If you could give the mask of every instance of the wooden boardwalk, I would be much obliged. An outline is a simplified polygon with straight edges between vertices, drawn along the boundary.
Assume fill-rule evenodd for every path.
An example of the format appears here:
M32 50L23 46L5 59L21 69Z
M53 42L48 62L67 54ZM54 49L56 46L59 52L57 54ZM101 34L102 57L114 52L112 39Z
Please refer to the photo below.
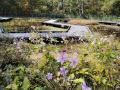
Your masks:
M110 21L99 21L100 24L113 25L115 25L120 26L120 22Z
M13 19L12 17L0 17L0 22L7 22Z
M86 26L76 25L72 25L64 23L59 23L55 21L57 20L51 20L43 22L43 24L48 25L56 26L57 27L58 26L62 28L67 27L68 27L68 30L67 31L63 31L59 32L61 31L57 32L58 31L51 32L48 30L49 31L44 31L44 30L39 32L38 34L42 37L45 38L61 38L65 37L69 38L70 37L74 37L72 38L77 37L86 38L87 34L89 33L91 36L92 34L88 27ZM31 37L31 33L2 33L2 32L1 30L0 37L1 38L5 38L3 37L12 38L30 38Z

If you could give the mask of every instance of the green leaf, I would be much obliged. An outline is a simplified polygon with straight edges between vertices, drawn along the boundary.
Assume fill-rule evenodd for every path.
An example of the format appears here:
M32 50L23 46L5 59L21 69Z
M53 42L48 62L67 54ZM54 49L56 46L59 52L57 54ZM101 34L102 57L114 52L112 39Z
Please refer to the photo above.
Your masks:
M6 89L11 89L12 88L12 84L11 84L7 86Z
M74 74L70 74L69 77L70 79L74 79L75 75Z
M106 78L103 78L102 81L103 84L106 84L107 80Z
M82 90L81 87L81 85L78 85L76 89L77 90Z
M43 88L41 87L37 87L33 90L43 90Z
M20 77L16 76L13 82L13 83L17 83L19 80L19 78Z
M12 90L18 90L18 86L16 84L12 84Z
M28 78L29 77L25 77L23 82L22 89L24 90L28 90L30 86L30 82Z
M89 68L82 68L84 69L80 70L80 73L83 74L89 74L88 70L89 72Z
M6 89L11 90L11 89L14 90L18 90L18 86L15 84L11 84L7 86Z
M73 81L75 84L80 83L81 83L85 80L82 78L77 79L73 80Z

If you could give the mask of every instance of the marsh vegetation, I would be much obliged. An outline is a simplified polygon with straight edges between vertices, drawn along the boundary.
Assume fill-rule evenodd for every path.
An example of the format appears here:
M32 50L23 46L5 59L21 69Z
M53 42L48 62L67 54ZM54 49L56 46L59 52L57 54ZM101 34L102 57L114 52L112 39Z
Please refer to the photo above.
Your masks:
M120 0L1 0L0 7L0 16L12 16L13 20L6 22L0 22L0 28L4 29L4 33L31 33L31 36L28 41L22 38L20 39L12 39L12 41L7 38L0 39L0 90L119 90L120 88L120 25L110 25L100 24L99 21L109 21L113 22L114 21L119 23L120 19ZM55 27L47 25L43 25L42 22L51 19L58 19L58 22L67 23L67 24L84 26L88 26L94 37L87 36L87 42L82 39L76 40L71 39L69 40L63 37L63 42L57 43L58 41L53 38L49 38L50 42L49 43L45 43L42 37L38 35L39 32L44 31L54 32L56 31L60 32L64 32L68 30L68 28L63 28Z

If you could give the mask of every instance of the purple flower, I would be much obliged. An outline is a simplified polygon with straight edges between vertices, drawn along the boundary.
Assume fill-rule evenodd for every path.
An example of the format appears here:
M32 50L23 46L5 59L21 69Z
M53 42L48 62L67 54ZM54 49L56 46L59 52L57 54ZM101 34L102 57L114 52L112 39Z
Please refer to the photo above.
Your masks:
M53 74L49 72L49 74L48 72L46 76L48 80L51 80L53 78Z
M57 60L59 63L60 61L62 65L66 60L67 58L66 53L67 52L63 51L59 53L59 56Z
M65 77L68 72L68 70L67 70L63 67L61 67L60 70L61 75Z
M74 69L78 63L78 58L76 57L73 58L71 58L70 63L71 61L70 67L71 65Z
M91 90L91 88L86 85L85 80L82 84L82 90Z

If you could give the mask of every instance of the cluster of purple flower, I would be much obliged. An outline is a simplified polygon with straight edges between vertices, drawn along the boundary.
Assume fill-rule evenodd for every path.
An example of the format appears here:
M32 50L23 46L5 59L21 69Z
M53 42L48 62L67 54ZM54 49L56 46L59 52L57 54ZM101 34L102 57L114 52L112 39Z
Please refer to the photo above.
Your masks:
M49 72L49 74L48 72L46 76L48 80L51 80L53 78L53 74Z
M72 57L74 58L71 58L70 62L71 62L70 66L74 68L77 66L78 62L78 58L76 57Z
M64 77L65 77L68 72L68 69L67 71L65 67L61 67L60 70L61 75Z
M58 57L57 60L59 62L62 64L68 59L67 56L66 52L65 51L61 51L63 52L60 52ZM70 58L70 60L69 60L71 64L69 65L74 68L75 68L78 63L78 59L76 55L75 57Z
M59 53L57 60L59 62L62 64L67 60L67 56L65 51L63 51Z
M66 62L68 58L67 57L66 51L61 51L63 52L60 52L58 57L57 60L57 61L61 63L62 67L60 68L60 72L61 76L65 77L67 75L68 71L63 65L65 61ZM78 62L77 53L76 53L73 55L75 56L69 59L70 63L70 65L73 69L74 68L77 66ZM81 83L82 90L91 90L91 88L87 86L87 85L84 80L82 84ZM51 72L47 73L46 77L47 77L48 80L52 80L53 78L53 73L49 73Z
M81 83L82 89L83 90L92 90L90 87L89 88L84 80L82 84Z
M67 59L67 55L65 49L64 51L61 51L58 56L57 61L61 63L63 65L66 60L67 62L68 57ZM76 55L75 56L75 57L70 58L69 62L70 60L70 65L73 69L74 68L76 67L78 63L78 59ZM68 71L65 67L61 67L60 70L60 74L64 77L67 75ZM48 81L49 80L52 79L53 74L52 73L48 73L47 76Z

